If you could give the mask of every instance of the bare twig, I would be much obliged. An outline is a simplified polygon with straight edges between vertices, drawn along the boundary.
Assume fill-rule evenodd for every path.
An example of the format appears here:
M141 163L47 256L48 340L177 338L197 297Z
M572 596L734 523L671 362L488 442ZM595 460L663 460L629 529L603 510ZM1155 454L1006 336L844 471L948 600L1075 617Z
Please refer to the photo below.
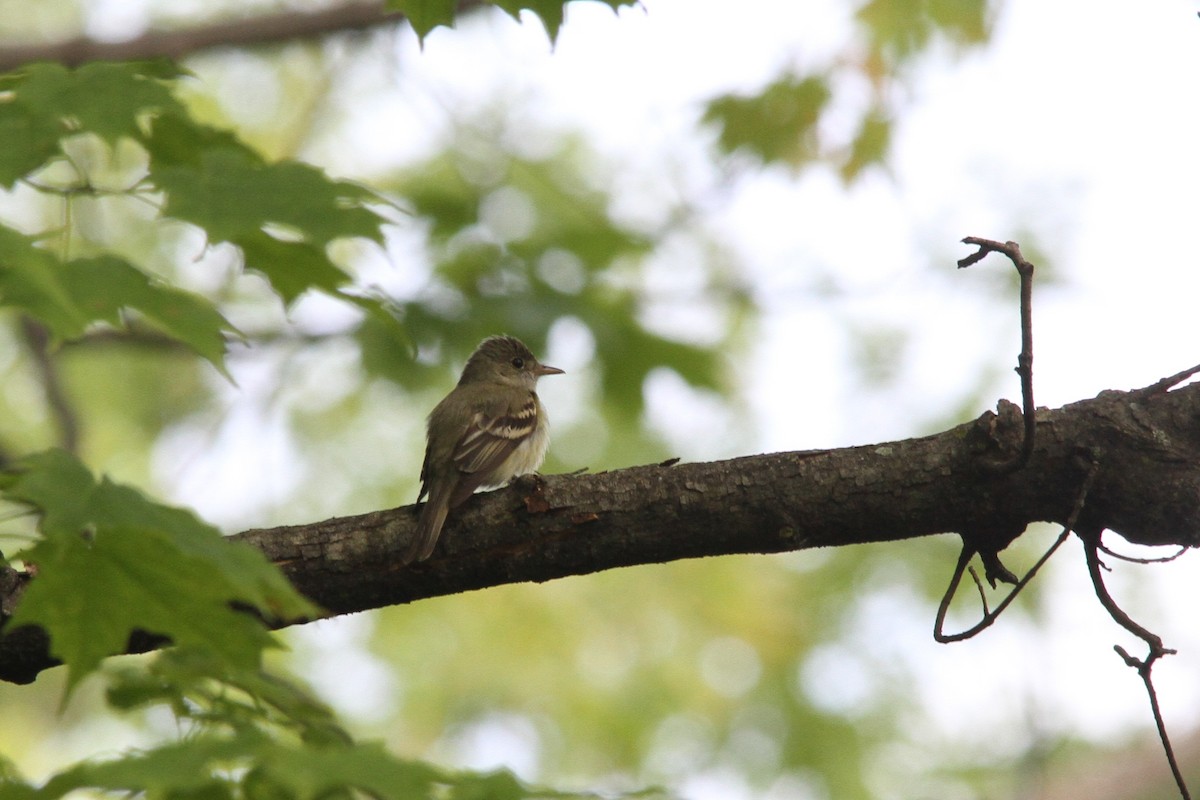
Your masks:
M67 396L59 372L50 352L48 331L42 324L31 318L23 316L21 320L22 332L39 373L47 402L58 424L60 436L60 446L70 452L76 452L79 438L79 428L78 419L74 408Z
M997 252L1009 257L1020 277L1020 306L1022 345L1016 370L1021 380L1024 435L1021 451L1016 457L1006 461L989 465L988 469L1002 475L1019 470L1027 464L1034 450L1036 426L1036 410L1033 393L1032 281L1035 266L1022 256L1019 245L1013 241L1002 242L970 236L963 239L963 243L974 245L980 249L957 262L960 269L968 267L980 261L990 252Z
M1102 570L1106 569L1099 557L1100 532L1081 532L1080 537L1084 541L1086 561L1095 592L1102 605L1114 620L1129 632L1146 642L1152 650L1164 650L1161 638L1136 622L1117 604L1108 591L1103 579Z
M1200 364L1192 367L1162 379L1151 385L1140 389L1137 393L1143 397L1161 393L1166 391L1200 372Z
M1097 546L1100 551L1112 557L1125 562L1146 565L1152 564L1167 563L1174 561L1187 552L1189 548L1185 546L1181 546L1179 550L1172 555L1152 558L1143 558L1121 554L1114 551L1102 543L1102 541L1098 541Z
M387 11L380 0L369 0L365 2L353 2L316 12L290 11L222 21L207 25L176 30L155 30L133 39L115 42L102 42L84 37L46 44L9 45L0 49L0 71L6 71L34 61L52 61L71 66L99 60L136 60L160 57L180 59L196 52L219 47L253 47L321 37L336 33L361 30L396 23L405 18L400 13ZM480 4L476 1L459 3L460 10Z
M980 598L981 603L985 616L990 614L989 604L986 593L978 574L973 566L968 568L968 571L971 576Z
M1092 464L1080 488L1075 504L1064 528L1056 540L995 608L989 611L985 600L983 605L984 613L980 621L970 628L954 634L944 633L945 619L951 602L956 593L964 571L976 551L973 545L968 544L966 538L950 583L940 602L935 619L934 638L941 643L950 643L971 638L991 626L1025 586L1029 584L1040 569L1066 540L1076 524L1100 465L1100 458L1094 455ZM971 571L981 595L983 590L976 575Z
M968 638L974 635L994 621L993 617L985 611L984 618L986 625L982 623L966 632L950 635L944 634L944 622L950 604L956 593L962 577L970 561L975 554L975 550L964 540L950 583L942 597L935 618L934 639L942 644Z
M77 338L63 342L61 346L63 350L72 350L115 345L156 350L187 352L187 347L178 340L144 325L135 320L127 320L123 328L97 328L87 331Z
M1142 679L1148 695L1159 736L1172 773L1183 800L1190 800L1191 796L1181 771L1166 729L1151 674L1152 666L1161 656L1176 652L1172 650L1155 651L1152 647L1145 660L1135 658L1119 645L1114 645L1114 649L1130 667L1134 668Z
M1087 564L1095 592L1102 605L1119 625L1146 643L1149 652L1145 659L1139 659L1131 655L1119 645L1115 645L1114 649L1130 667L1136 669L1145 686L1162 746L1178 789L1183 800L1190 800L1190 794L1181 771L1167 732L1151 674L1154 663L1165 655L1176 654L1175 650L1165 647L1160 637L1134 621L1116 602L1108 591L1103 579L1101 562L1099 558L1101 530L1079 534L1084 543Z

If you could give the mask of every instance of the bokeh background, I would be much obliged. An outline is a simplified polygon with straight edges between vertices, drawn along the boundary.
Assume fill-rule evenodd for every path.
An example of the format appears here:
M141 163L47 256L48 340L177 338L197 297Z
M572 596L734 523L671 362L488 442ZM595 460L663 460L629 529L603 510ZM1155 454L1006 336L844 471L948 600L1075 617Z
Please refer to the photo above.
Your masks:
M1200 24L1194 4L1015 0L953 3L648 0L617 13L602 3L574 2L553 45L539 21L484 8L419 40L405 24L274 46L207 50L188 57L181 94L197 117L237 132L271 158L298 158L377 189L396 203L386 247L344 241L336 254L364 292L389 297L407 335L399 338L328 296L308 296L286 310L229 247L212 247L182 223L152 226L120 197L74 201L69 219L78 248L114 248L211 297L247 337L230 355L232 381L169 348L68 345L55 354L87 463L234 531L391 507L415 500L426 413L451 386L466 354L487 333L514 332L568 375L542 382L555 430L546 471L605 470L676 456L699 461L759 452L845 446L932 433L1016 397L1017 314L1014 271L998 257L959 273L963 235L1017 240L1035 263L1035 393L1047 407L1152 382L1198 361L1196 225L1200 182ZM278 665L305 680L363 737L384 739L393 751L450 765L512 768L522 777L563 787L627 789L658 782L686 798L1173 797L1141 684L1110 648L1129 641L1096 604L1077 545L1067 545L1033 589L980 638L948 647L931 641L933 611L957 553L953 536L835 551L722 558L634 568L536 586L511 586L320 622L289 632ZM32 688L0 686L0 749L29 775L173 733L165 719L100 717L87 692L59 715L60 676L49 672ZM1193 558L1165 566L1116 567L1111 586L1134 616L1181 650L1155 670L1168 724L1193 775L1200 760L1200 651ZM156 0L0 2L0 47L83 35L107 41L316 3L163 3ZM0 440L15 454L56 443L61 422L46 404L37 370L10 324L0 336ZM34 228L63 224L64 206L21 186L0 199L4 220ZM1015 570L1032 562L1057 532L1034 527L1005 560Z

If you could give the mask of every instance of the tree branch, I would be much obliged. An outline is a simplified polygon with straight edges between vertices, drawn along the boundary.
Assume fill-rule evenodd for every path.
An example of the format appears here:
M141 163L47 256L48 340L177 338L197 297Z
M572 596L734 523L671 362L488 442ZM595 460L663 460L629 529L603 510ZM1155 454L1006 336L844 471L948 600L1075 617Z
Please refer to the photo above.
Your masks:
M1023 468L1033 453L1036 428L1036 407L1034 402L1033 383L1032 285L1035 266L1022 256L1018 243L1011 241L1003 243L979 237L969 236L963 239L963 243L975 245L979 248L976 252L958 261L958 268L963 269L981 261L988 253L997 252L1008 257L1018 272L1020 280L1020 313L1022 340L1016 371L1020 377L1022 392L1025 437L1020 453L1009 460L991 467L997 473L1011 472Z
M254 47L322 37L343 32L357 31L397 23L405 18L401 13L387 11L380 0L353 2L316 12L289 11L226 21L178 30L153 30L133 39L117 42L103 42L83 37L58 42L0 47L0 71L7 71L34 61L52 61L69 66L100 60L136 60L164 57L178 60L197 52L218 47ZM459 3L459 12L480 5L479 0L468 0Z
M768 454L707 463L644 466L596 474L527 477L513 486L468 500L450 522L431 560L407 569L398 562L416 528L417 508L410 506L303 525L248 531L234 537L254 544L283 569L298 589L335 615L509 583L546 580L631 565L737 553L765 553L905 539L990 525L1021 526L1039 520L1067 524L1098 451L1103 456L1077 523L1084 530L1110 529L1133 543L1195 547L1200 543L1200 382L1156 394L1108 391L1092 399L1039 413L1037 444L1025 469L998 477L982 464L1018 454L1024 440L1022 414L1012 403L1001 402L999 416L989 411L976 420L930 437L834 450ZM52 664L40 629L23 627L0 638L0 679L25 682ZM133 645L140 650L157 644L149 638ZM0 597L0 609L13 607L13 599Z
M992 611L989 607L985 592L973 568L971 572L980 597L983 611L981 620L970 628L953 634L945 634L944 629L945 620L950 605L956 594L964 568L977 552L965 542L950 583L941 600L935 617L934 640L943 643L950 643L965 640L973 637L992 625L1025 587L1031 582L1038 572L1069 537L1085 505L1087 495L1101 464L1097 459L1092 465L1080 489L1078 499L1060 535L1027 572L1024 577L1014 582L1013 588ZM1025 441L1030 441L1027 435Z
M50 350L50 335L45 326L30 316L21 316L21 330L40 377L46 401L53 417L57 422L59 429L59 446L71 453L77 452L79 441L79 424L77 412L69 399L60 373Z

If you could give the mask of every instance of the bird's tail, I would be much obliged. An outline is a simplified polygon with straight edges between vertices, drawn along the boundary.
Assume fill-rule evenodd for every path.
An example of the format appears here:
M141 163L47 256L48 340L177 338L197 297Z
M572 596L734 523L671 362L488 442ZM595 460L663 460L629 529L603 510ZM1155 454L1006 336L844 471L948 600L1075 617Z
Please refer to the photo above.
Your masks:
M407 565L413 562L426 560L432 553L440 535L449 510L449 491L434 491L424 506L419 519L416 534L402 559L402 563Z

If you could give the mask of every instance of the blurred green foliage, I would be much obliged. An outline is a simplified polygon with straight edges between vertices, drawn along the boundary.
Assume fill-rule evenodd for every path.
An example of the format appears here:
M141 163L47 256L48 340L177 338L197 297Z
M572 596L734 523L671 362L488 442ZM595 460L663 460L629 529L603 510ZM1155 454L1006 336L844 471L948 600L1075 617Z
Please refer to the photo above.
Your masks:
M393 306L419 350L437 352L459 365L478 341L499 330L518 336L537 352L545 352L552 325L565 318L582 324L592 334L596 355L592 368L598 373L600 396L606 407L634 422L642 414L644 382L653 368L667 366L697 388L723 389L727 383L721 367L723 346L698 346L653 333L643 322L650 306L637 278L637 265L655 253L656 238L615 221L608 212L609 196L583 184L571 146L567 145L553 158L536 161L503 151L493 152L487 170L473 169L463 149L452 149L397 177L393 189L406 199L415 218L428 226L427 247L435 278L422 296ZM361 340L365 366L411 386L423 370L388 339L370 331ZM707 295L740 314L750 308L750 297L725 281L717 265L699 265ZM740 331L734 326L719 332L720 345L731 344ZM489 209L502 208L500 220L487 218Z
M536 586L512 586L379 611L365 620L319 623L285 637L294 652L268 654L269 671L176 628L230 597L273 606L255 582L227 584L243 570L188 549L187 541L212 539L212 528L114 481L169 494L189 461L215 460L202 477L221 506L224 470L249 483L254 498L229 515L245 526L308 520L410 502L415 497L425 414L453 382L465 357L485 334L514 333L541 355L576 354L572 391L550 408L556 437L546 469L611 468L675 456L646 420L646 382L665 369L744 416L736 369L756 328L755 295L714 232L685 200L660 216L668 222L639 224L614 214L611 172L582 136L562 135L538 156L506 143L487 115L463 110L435 149L391 172L346 182L294 157L311 129L331 123L319 91L337 92L336 75L378 55L359 41L256 53L263 76L292 98L303 88L316 96L249 123L221 99L240 75L227 53L195 59L193 76L161 63L32 66L6 77L0 102L0 179L10 192L0 210L0 453L8 462L57 444L64 412L81 428L76 459L44 454L49 493L31 493L15 472L9 496L42 510L42 538L12 521L0 546L48 566L136 565L139 536L165 559L140 576L147 592L180 599L175 612L148 619L101 601L92 609L121 633L138 624L195 645L150 658L115 659L101 681L78 681L113 645L113 635L86 641L75 617L52 604L86 596L66 587L21 612L51 626L72 663L73 706L52 717L65 676L49 673L33 687L0 687L7 723L0 732L4 798L56 797L79 788L162 797L323 797L353 789L385 797L556 797L504 772L457 772L391 755L474 764L490 731L516 738L538 781L619 791L731 773L755 794L849 798L877 796L882 753L920 739L903 668L861 638L863 598L931 606L954 548L943 542L830 554L730 558L641 567ZM757 91L712 98L703 120L717 131L719 153L748 153L754 165L830 166L846 181L887 163L897 109L887 85L939 40L963 46L987 40L992 11L986 2L871 2L859 7L853 52L807 75L781 74ZM884 382L904 339L893 331L858 330L853 366L867 381ZM58 509L85 495L121 512L86 517L102 548L51 524ZM847 70L872 88L845 131L824 129ZM397 2L421 35L455 20L456 2ZM563 22L563 2L496 3L512 17L530 9L554 38ZM704 329L681 333L663 323L669 303L706 309ZM709 433L714 455L739 451L738 429ZM260 467L277 434L288 443L271 470ZM49 347L27 334L30 321L52 334ZM690 243L681 259L666 245L681 238ZM128 740L141 747L100 762ZM343 693L369 693L366 711ZM66 410L51 401L57 384Z
M720 144L725 151L734 152L744 147L764 162L781 161L797 165L808 164L820 156L816 126L831 96L827 80L821 77L811 76L801 79L787 76L767 86L763 91L741 97L729 95L715 99L709 105L704 118L706 122L719 124Z
M166 708L187 728L188 736L116 759L79 763L37 786L10 775L0 785L0 800L49 800L84 790L115 795L136 793L158 798L209 797L213 798L266 797L317 798L361 794L391 800L419 797L482 798L583 798L580 794L542 789L527 785L505 770L486 773L455 772L397 758L375 743L358 743L342 728L328 708L296 686L253 669L236 668L208 648L178 647L157 656L149 666L114 671L106 698L112 707L125 711Z
M48 450L19 461L0 477L0 489L7 500L29 506L39 513L41 538L17 555L23 562L36 565L37 579L28 586L8 624L16 628L30 623L42 627L52 639L52 654L68 667L68 691L97 667L103 658L123 649L136 630L165 635L178 645L211 651L217 659L245 669L258 665L262 649L272 643L259 621L231 606L238 601L271 617L293 620L317 615L317 609L296 592L259 551L243 544L232 545L188 511L155 504L134 489L103 479L98 482L76 458L61 450Z
M64 426L81 429L80 456L146 479L157 439L191 418L204 419L225 389L200 377L190 351L226 374L232 334L269 352L282 346L285 363L304 360L325 341L355 345L363 369L343 389L348 401L385 379L414 392L445 388L447 372L478 339L499 329L517 333L542 351L555 324L564 319L594 336L597 401L612 425L633 432L639 426L643 384L652 369L669 367L698 387L724 389L720 348L697 346L652 332L641 320L652 306L640 295L639 263L655 254L657 235L613 222L604 193L587 187L567 150L540 161L497 152L491 181L472 180L454 148L379 185L397 201L294 160L268 161L233 133L201 121L175 98L173 83L183 73L160 64L93 64L77 70L39 64L6 76L3 106L6 129L22 137L4 177L11 191L45 212L29 233L0 222L0 303L10 309L7 335L20 355L4 365L29 387L3 398L24 413L42 405L38 424L9 432L4 497L36 513L36 538L10 555L39 571L10 625L41 624L68 668L65 688L70 693L137 629L170 637L179 648L110 679L109 704L128 712L163 703L204 733L104 763L85 761L38 785L14 778L3 787L4 797L57 797L83 787L107 792L322 795L350 785L383 796L406 797L452 790L453 797L572 796L532 788L506 773L449 773L406 762L343 737L281 742L271 726L301 729L313 706L304 702L281 708L270 696L275 680L259 669L262 650L274 642L253 618L228 607L233 600L282 617L313 613L255 552L225 546L214 531L187 512L155 504L133 488L95 477L74 454L57 449L17 458L54 441ZM432 274L423 295L403 299L353 282L353 261L336 261L340 241L353 238L382 242L383 224L391 219L425 230ZM341 323L326 334L308 334L280 314L316 291L342 303ZM295 437L306 440L305 418L352 424L357 402L296 411ZM186 261L194 241L210 253L236 247L233 265L209 257L206 276ZM528 230L499 230L495 210L528 208ZM733 292L720 297L747 312L750 300ZM310 436L328 439L329 427L316 423ZM656 453L651 439L643 445L621 451ZM179 666L197 658L205 665L200 673ZM717 341L731 342L738 329L730 327ZM228 320L249 319L241 332Z
M893 70L901 67L940 38L959 46L969 46L984 43L991 33L991 21L994 10L986 0L869 0L857 10L857 19L869 48L870 57Z
M869 167L885 168L894 122L900 111L895 86L918 56L944 41L960 48L984 44L990 35L993 10L985 0L925 2L921 0L872 0L861 5L856 12L857 34L854 42L828 68L807 75L785 74L755 92L715 97L707 104L703 120L717 130L719 147L726 153L748 153L760 164L780 163L796 169L819 163L835 167L845 183L850 183ZM833 108L833 84L847 80L864 84L869 90L867 100L855 108Z

